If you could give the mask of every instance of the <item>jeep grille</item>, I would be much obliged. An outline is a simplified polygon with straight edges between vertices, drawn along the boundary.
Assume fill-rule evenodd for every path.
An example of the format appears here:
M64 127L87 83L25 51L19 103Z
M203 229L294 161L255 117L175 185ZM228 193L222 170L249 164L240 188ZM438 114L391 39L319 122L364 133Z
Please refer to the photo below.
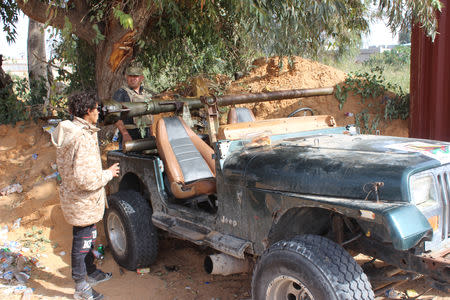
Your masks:
M450 231L450 221L449 223L450 215L450 178L449 180L450 175L448 170L444 170L437 174L438 191L443 205L443 210L442 221L443 225L442 235L442 239L448 238Z
M449 234L450 236L450 164L449 164L427 171L431 173L435 180L436 186L437 196L439 203L439 207L432 211L427 212L425 215L426 218L437 215L439 216L439 224L438 229L434 232L433 237L431 241L425 243L425 250L436 250L442 247L444 247L450 243Z

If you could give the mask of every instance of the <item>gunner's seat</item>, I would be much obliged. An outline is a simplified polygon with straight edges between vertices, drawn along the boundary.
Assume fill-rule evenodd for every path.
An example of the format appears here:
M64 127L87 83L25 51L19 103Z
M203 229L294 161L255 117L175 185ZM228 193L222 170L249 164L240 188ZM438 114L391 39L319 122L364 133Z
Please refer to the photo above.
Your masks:
M179 199L184 199L200 195L208 195L216 193L215 170L215 161L213 157L214 150L208 145L190 129L180 117L166 117L159 120L156 127L156 139L158 152L163 160L171 191L174 196Z
M249 108L243 107L231 107L228 113L227 122L228 124L232 124L244 122L251 122L255 121L255 117L251 110Z

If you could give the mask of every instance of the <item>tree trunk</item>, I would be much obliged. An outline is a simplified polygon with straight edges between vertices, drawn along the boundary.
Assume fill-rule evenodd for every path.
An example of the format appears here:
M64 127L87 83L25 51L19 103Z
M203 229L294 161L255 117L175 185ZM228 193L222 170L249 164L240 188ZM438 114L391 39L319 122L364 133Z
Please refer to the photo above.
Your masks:
M111 41L106 41L99 44L96 49L96 66L95 70L98 96L101 101L111 98L115 91L123 84L125 76L124 75L124 71L130 60L131 59L127 59L127 62L122 63L115 71L110 67L109 60L110 56L113 51L113 46Z
M92 11L88 0L83 0L69 1L70 5L66 6L48 5L45 1L35 0L17 0L17 4L22 11L28 16L36 21L47 22L52 26L61 29L65 28L64 27L68 20L72 27L72 33L86 41L95 48L96 56L95 66L96 68L96 81L99 99L102 100L110 98L117 88L121 86L124 80L124 71L133 57L133 47L146 27L153 12L158 8L156 2L140 0L134 3L133 10L129 12L133 20L133 30L126 29L121 26L118 18L112 17L101 21L100 23L85 17ZM98 33L92 28L94 24L99 26L102 30L103 38L97 45L94 40Z
M32 19L29 19L28 37L27 44L28 73L30 83L44 79L47 83L47 64L45 48L45 35L44 28L43 24L37 22Z

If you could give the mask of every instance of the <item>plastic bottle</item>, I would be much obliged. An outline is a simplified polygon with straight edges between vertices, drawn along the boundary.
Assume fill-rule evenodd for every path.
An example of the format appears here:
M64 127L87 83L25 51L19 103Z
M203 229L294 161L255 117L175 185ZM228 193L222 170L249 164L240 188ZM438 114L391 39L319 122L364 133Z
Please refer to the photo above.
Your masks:
M104 246L101 244L100 243L97 249L97 250L100 254L104 255L105 251L104 253Z
M100 252L94 249L93 252L94 256L98 259L102 260L104 257Z
M113 138L112 139L113 142L117 142L119 137L119 130L117 129L114 134Z
M57 171L53 173L45 177L44 176L44 180L48 180L53 178L57 178L59 175L59 174Z
M25 266L27 262L26 258L21 254L19 254L16 259L16 267L18 271L22 272L25 268Z
M4 241L3 242L7 240L8 238L8 234L9 230L7 225L3 225L5 226L1 227L0 232L0 241Z
M15 220L12 227L13 229L17 229L20 228L21 220L21 218L19 218Z
M21 300L31 300L33 296L33 290L31 288L27 288L24 292L22 296Z
M385 296L389 299L403 299L404 295L405 297L404 293L401 292L394 289L395 288L391 288L385 291Z

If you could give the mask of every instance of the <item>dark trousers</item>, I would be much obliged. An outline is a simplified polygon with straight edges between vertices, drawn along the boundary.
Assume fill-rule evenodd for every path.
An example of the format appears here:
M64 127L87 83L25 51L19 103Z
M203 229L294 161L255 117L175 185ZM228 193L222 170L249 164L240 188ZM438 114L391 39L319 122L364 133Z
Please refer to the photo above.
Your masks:
M96 270L96 266L94 262L95 257L92 251L94 248L97 235L96 225L95 224L84 227L73 226L73 238L71 259L72 261L72 278L76 283L85 280L87 274L91 274Z

